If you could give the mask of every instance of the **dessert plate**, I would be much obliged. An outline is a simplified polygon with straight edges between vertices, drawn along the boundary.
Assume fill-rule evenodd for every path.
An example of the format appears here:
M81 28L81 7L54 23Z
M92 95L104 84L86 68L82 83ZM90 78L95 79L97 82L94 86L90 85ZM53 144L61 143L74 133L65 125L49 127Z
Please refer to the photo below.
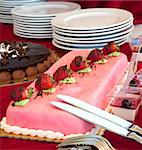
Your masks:
M69 11L74 11L80 9L80 5L70 2L39 2L41 3L37 3L27 4L22 6L16 7L11 10L14 21L14 33L19 36L29 38L46 38L51 37L53 29L52 30L51 22L52 18L56 16L57 14Z
M12 24L13 22L13 20L9 19L4 19L0 18L0 22L5 23Z
M63 40L61 41L73 42L75 43L80 41L80 43L83 43L86 39L88 42L94 40L96 41L97 40L109 39L117 37L120 37L131 32L132 32L132 31L134 27L132 26L131 28L125 31L116 33L117 34L111 34L100 36L99 34L98 36L94 34L95 35L89 34L85 35L87 36L82 37L68 36L62 35L55 32L53 32L53 36L58 39Z
M75 43L73 44L77 43L81 43L79 44L84 43L97 43L106 42L113 41L128 37L132 32L131 31L126 33L121 35L122 36L117 36L105 38L101 37L103 38L98 37L98 39L93 37L94 38L88 38L90 37L86 38L85 38L82 40L75 40L71 39L73 40L69 39L66 39L60 36L60 37L55 35L53 32L53 37L56 38L56 39L61 41L64 42Z
M121 25L116 26L108 28L93 29L89 30L72 30L74 29L70 30L62 28L59 28L55 26L52 24L53 28L56 30L68 33L72 33L76 34L77 32L77 34L81 33L79 34L84 33L96 33L105 32L112 31L123 28L124 27L128 25L133 24L133 19L131 19L131 20Z
M108 28L116 26L121 25L133 19L133 17L132 13L122 9L110 8L91 8L89 9L79 10L71 13L67 13L62 15L56 16L58 17L53 18L52 22L53 26L57 26L55 27L71 30L93 30L97 29Z
M28 27L24 27L17 25L19 26L14 26L15 29L23 30L28 32L29 30L29 32L32 31L37 31L38 33L38 31L42 32L51 31L52 29L50 26L45 28L40 28L42 27L36 28ZM23 32L23 31L22 30L22 32Z
M41 33L37 31L38 32L34 31L24 31L15 29L13 30L20 34L28 35L37 36L44 36L49 34L52 35L52 31L43 32Z
M0 0L0 14L4 16L2 17L1 18L1 22L4 23L13 23L13 21L11 20L13 20L11 16L11 9L15 7L16 6L22 5L25 4L35 2L33 3L44 1L42 0L21 0L23 1L19 0ZM7 20L8 18L9 20L10 21Z
M93 47L89 48L88 46L88 48L81 46L83 47L76 47L72 46L74 47L61 45L56 42L53 40L52 39L52 44L57 47L64 50L87 50L85 49L90 50L91 50L95 48L100 48L104 47L107 43L99 43L97 44ZM121 45L125 43L126 42L125 39L123 40L119 42L120 41L115 41L116 44Z
M17 7L11 10L12 14L14 14L18 16L24 16L31 17L35 16L39 17L42 16L40 17L46 16L44 17L48 16L51 16L56 15L60 13L63 13L68 11L72 11L80 9L80 5L75 3L67 2L40 2L42 3L34 4L35 3L31 4L26 4L22 6Z
M12 21L12 17L13 16L9 15L0 14L0 18L3 19L9 19L10 20L11 19Z
M27 23L20 21L14 20L14 25L17 26L31 28L29 27L34 28L39 28L52 27L50 23L49 22L45 23L41 24L43 23L35 23L37 22L33 23Z
M103 31L105 32L101 31L97 32L99 31L95 32L97 31L93 31L89 33L90 32L85 32L85 31L81 33L73 32L64 32L63 30L59 30L59 29L53 27L55 32L58 34L64 35L67 36L74 36L78 37L78 36L82 37L86 36L90 35L88 36L93 35L98 36L111 34L118 33L122 32L129 29L133 26L133 23L132 22L127 25L123 27L121 27L117 29L108 31Z
M78 44L70 43L62 42L54 38L53 40L57 43L63 46L71 47L78 48L94 48L97 44L97 46L101 46L104 45L105 41L104 43L96 43L98 44L94 43L88 43L90 44L84 43L79 43L81 44L77 43ZM121 39L121 40L116 41L119 42L119 43L123 41L125 41Z
M41 34L45 35L44 34L48 33L52 34L52 28L47 29L49 28L45 29L47 30L34 30L33 28L29 29L15 28L14 29L14 30L20 33L34 34L38 34L37 35Z
M37 35L33 34L29 34L21 33L17 31L14 31L14 34L18 36L26 38L39 39L52 38L52 33L50 34L46 34L42 35L38 34L40 35L35 34Z
M32 19L34 18L29 19L28 17L28 19L24 18L20 18L13 15L12 14L13 18L13 19L25 22L29 23L36 22L45 22L43 23L50 22L51 21L53 17L56 17L54 16L49 18L50 17L44 18L36 18Z

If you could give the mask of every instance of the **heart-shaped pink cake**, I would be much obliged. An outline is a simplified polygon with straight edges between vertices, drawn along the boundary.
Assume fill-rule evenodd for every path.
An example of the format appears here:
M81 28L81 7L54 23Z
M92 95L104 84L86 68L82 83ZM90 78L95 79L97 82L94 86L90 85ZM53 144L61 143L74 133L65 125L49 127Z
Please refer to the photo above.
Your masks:
M1 128L8 132L12 132L16 134L21 134L34 136L45 137L53 139L63 139L65 136L73 134L84 134L90 132L95 126L72 115L51 105L51 101L61 101L55 97L58 94L64 94L69 95L82 100L103 109L106 107L108 100L108 95L115 87L122 78L127 68L128 63L127 58L124 54L120 53L120 55L116 57L107 57L104 62L97 60L92 66L89 60L87 68L90 68L89 72L82 73L83 71L72 71L71 78L73 79L73 83L57 82L52 84L55 84L53 89L57 88L51 94L48 90L44 89L41 95L43 96L38 95L39 91L35 87L35 83L36 81L31 84L27 89L32 89L33 91L32 95L29 99L28 103L23 106L18 105L17 101L14 106L12 102L7 109L6 116L1 122ZM75 64L77 65L74 70L81 64L81 68L84 65L82 64L84 59L87 63L87 59L92 58L88 56L91 51L85 50L83 51L72 51L68 53L59 60L47 71L45 73L55 78L60 80L55 73L59 67L66 66L73 69L71 65L77 56L80 56L83 60L81 63ZM44 87L49 85L43 80ZM99 56L101 60L103 58ZM85 70L84 68L81 70Z

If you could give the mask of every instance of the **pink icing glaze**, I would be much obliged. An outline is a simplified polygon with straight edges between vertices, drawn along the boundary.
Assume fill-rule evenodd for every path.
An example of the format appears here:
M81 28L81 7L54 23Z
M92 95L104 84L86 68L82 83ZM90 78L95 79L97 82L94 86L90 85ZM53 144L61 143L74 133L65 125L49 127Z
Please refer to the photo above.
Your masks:
M65 94L70 95L83 100L87 102L97 106L101 108L105 108L107 101L107 95L114 87L122 77L127 67L127 60L126 55L122 54L118 57L109 58L107 64L97 64L96 68L91 73L87 74L83 77L78 76L80 75L74 74L74 76L78 82L74 84L68 85L57 86L57 91L53 94L48 95L43 95L43 97L38 97L34 99L36 92L32 97L27 105L23 107L14 107L9 105L6 116L7 118L7 124L14 125L26 128L39 129L57 131L61 132L65 134L71 134L84 133L92 129L95 126L70 114L55 107L50 104L51 101L60 101L55 96L60 93L61 94ZM79 55L86 57L90 51L72 51L64 56L49 69L46 73L52 74L61 66L67 64L69 65L74 58ZM34 82L29 86L34 88Z

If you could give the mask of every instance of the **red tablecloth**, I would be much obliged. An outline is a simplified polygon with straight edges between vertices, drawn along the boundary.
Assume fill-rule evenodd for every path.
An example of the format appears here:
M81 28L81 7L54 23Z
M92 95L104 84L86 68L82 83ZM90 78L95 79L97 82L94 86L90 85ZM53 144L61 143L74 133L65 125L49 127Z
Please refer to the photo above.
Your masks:
M39 149L45 150L55 150L56 148L56 144L51 143L51 144L45 142L31 141L25 140L11 139L5 138L1 138L0 141L0 149L3 150L23 150L27 149L34 150L41 150ZM127 139L124 138L109 132L106 132L104 136L119 150L141 150L142 148L142 146L139 144L131 140ZM12 27L13 26L9 25L0 24L0 28L1 32L0 41L4 40L5 39L11 40L15 40L29 41L43 44L49 48L50 48L57 51L58 53L62 53L65 52L58 49L57 49L51 44L51 40L33 40L25 39L15 36L12 32ZM10 102L9 96L7 93L14 87L7 87L3 88L0 88L0 108L1 116L5 116L6 107L7 107L9 102ZM136 122L138 124L142 127L142 109L140 109L139 114L137 117ZM28 83L24 85L27 86L28 84ZM131 55L131 52L128 53Z

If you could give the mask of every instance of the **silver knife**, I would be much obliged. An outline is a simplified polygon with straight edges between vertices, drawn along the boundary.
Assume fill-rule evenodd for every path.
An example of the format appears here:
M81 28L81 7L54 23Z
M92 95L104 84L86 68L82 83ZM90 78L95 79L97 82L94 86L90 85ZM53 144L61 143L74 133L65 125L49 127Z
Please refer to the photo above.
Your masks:
M127 129L128 130L132 131L137 132L137 133L142 135L142 130L139 126L135 125L128 121L122 118L107 112L93 105L90 105L90 104L76 98L70 96L64 95L57 95L56 97L70 104L85 110L103 118L107 120L115 123L116 124L117 124L122 127Z
M86 121L90 122L90 123L99 125L108 130L115 133L125 137L133 139L142 144L142 138L139 134L138 136L135 132L130 131L127 129L113 122L101 117L90 112L76 107L72 106L71 105L60 102L51 102L51 104L70 113L85 120Z

